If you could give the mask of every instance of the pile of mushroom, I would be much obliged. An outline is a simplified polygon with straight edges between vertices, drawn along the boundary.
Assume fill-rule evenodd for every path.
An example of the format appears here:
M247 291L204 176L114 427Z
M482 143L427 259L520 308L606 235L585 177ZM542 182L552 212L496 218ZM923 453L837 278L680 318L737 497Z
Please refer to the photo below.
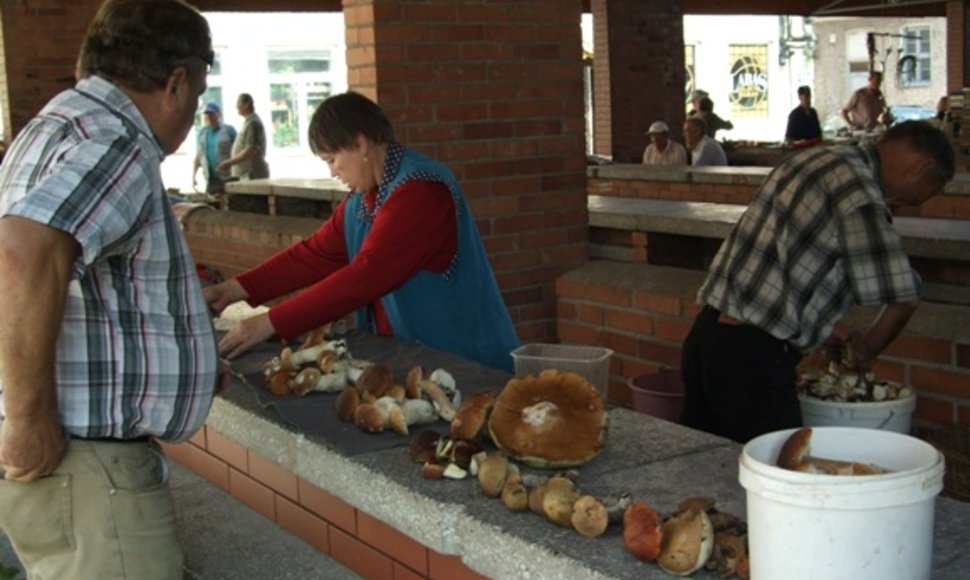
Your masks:
M282 350L280 355L271 359L263 367L265 382L270 391L279 396L295 395L303 396L311 392L338 392L356 379L370 363L355 360L351 357L345 340L326 341L321 340L297 350L287 347Z
M614 498L601 498L581 493L575 482L577 475L575 471L562 472L550 477L542 477L521 473L517 465L510 460L503 450L485 454L484 452L472 456L471 471L477 475L480 488L486 496L500 498L504 506L511 511L522 512L531 511L560 526L573 529L585 537L594 538L603 534L609 525L621 522L624 511L631 501L627 495Z
M369 433L380 433L389 428L399 435L408 435L412 425L431 423L441 418L450 421L456 413L455 405L462 399L453 377L443 369L438 369L428 375L420 366L415 366L410 370L405 385L395 384L392 370L384 364L374 364L365 369L351 386L345 387L337 398L335 404L338 419L348 422L353 422L363 431Z
M679 504L677 512L662 522L659 513L646 502L637 502L628 507L624 516L624 544L628 551L638 558L656 563L666 572L680 576L687 576L702 568L714 571L722 577L736 576L743 579L750 578L747 553L746 524L734 515L716 510L712 498L696 497L685 499Z

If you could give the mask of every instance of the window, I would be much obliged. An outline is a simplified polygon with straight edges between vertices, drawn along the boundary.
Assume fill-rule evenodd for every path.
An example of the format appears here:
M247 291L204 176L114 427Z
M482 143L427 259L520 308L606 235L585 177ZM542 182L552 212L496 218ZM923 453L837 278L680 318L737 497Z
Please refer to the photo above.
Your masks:
M731 113L732 117L755 118L763 118L768 116L768 83L767 60L768 52L767 45L730 45L728 52L729 72L731 79L732 89L728 96L731 107Z
M897 80L900 87L918 87L931 85L931 65L930 28L925 26L917 27L904 27L902 31L901 55L897 65Z
M283 149L305 148L308 146L306 134L310 119L317 105L333 93L330 70L331 56L328 50L273 49L268 52L267 61L270 78L270 94L271 104L270 119L272 135L271 139L274 146Z

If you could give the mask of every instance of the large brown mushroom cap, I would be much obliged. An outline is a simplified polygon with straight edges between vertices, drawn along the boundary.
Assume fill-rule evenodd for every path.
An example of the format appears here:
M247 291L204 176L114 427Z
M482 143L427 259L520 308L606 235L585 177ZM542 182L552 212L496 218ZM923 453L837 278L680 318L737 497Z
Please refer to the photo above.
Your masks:
M596 456L604 444L608 417L603 398L593 385L580 375L549 369L535 376L512 378L496 399L488 423L490 435L496 445L518 460L534 467L553 468L580 465Z

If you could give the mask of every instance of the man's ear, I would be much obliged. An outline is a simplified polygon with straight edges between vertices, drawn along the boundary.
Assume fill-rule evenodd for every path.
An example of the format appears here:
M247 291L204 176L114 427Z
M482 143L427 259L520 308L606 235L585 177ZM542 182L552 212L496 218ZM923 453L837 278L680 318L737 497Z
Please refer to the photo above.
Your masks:
M171 110L179 107L183 99L190 98L191 84L187 69L184 67L175 67L169 75L164 90L164 106Z

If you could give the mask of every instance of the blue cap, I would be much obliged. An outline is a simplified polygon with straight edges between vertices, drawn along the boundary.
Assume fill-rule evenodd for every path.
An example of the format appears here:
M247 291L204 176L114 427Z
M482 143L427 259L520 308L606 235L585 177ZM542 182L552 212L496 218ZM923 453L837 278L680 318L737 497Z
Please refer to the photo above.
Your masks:
M205 106L204 113L213 113L222 114L219 105L213 101L209 101Z

